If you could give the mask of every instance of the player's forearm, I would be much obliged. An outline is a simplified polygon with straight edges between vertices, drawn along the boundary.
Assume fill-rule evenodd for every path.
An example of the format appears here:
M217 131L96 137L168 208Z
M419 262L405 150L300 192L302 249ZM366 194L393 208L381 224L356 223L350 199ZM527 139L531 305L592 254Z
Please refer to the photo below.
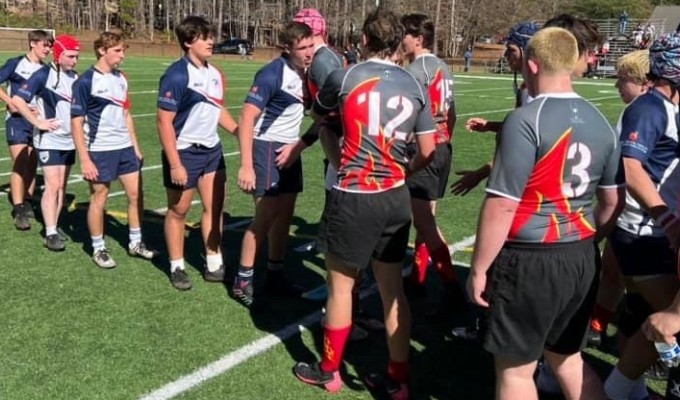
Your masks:
M485 274L488 270L504 245L514 217L519 202L502 197L487 195L483 203L480 214L475 245L472 260L471 268L473 273L478 274Z
M625 186L620 188L604 189L598 189L596 193L597 197L597 203L594 212L594 216L597 232L596 230L595 241L599 243L603 239L608 236L616 224L617 219L622 210L625 205Z
M321 127L319 134L320 141L323 150L330 164L337 170L340 164L341 153L338 139L336 134L331 130L325 127Z
M222 108L218 124L221 127L233 135L238 136L237 128L238 130L238 124L227 109Z
M34 126L39 125L40 119L33 113L28 105L24 99L16 95L12 97L11 102L12 105L22 116L25 119Z
M407 166L409 174L415 172L423 168L429 164L434 157L435 145L433 134L426 134L424 135L416 135L417 150L414 157L409 162Z
M241 164L242 167L248 167L252 168L253 164L253 158L252 154L253 150L254 130L256 118L257 116L252 113L249 109L244 108L248 106L244 106L239 123L238 135Z
M177 142L174 128L171 121L157 120L157 126L159 134L159 139L164 153L168 161L168 163L171 168L179 166L181 163L178 150L177 149Z
M454 132L455 124L457 120L457 115L455 109L455 103L451 103L451 105L448 112L447 119L446 124L447 122L447 130L449 135L452 140L454 136Z
M17 110L12 101L12 100L4 88L0 87L0 100L1 100L6 103L9 110L9 111L13 113L18 111Z
M503 124L502 122L498 121L489 121L488 123L487 121L486 127L488 131L492 131L498 133L502 130Z
M627 190L640 205L652 218L656 218L669 209L659 194L655 185L645 170L644 170L640 161L630 158L624 158L624 164L626 179Z
M82 161L89 161L90 159L85 142L85 135L83 127L84 121L84 117L76 117L71 119L71 130L74 143L82 165Z
M299 144L300 150L303 150L313 145L320 137L320 132L322 128L322 123L315 120L313 123L300 139Z
M128 112L126 112L126 123L131 141L133 145L134 149L135 149L139 152L141 152L141 150L138 141L134 124L132 117L132 115Z

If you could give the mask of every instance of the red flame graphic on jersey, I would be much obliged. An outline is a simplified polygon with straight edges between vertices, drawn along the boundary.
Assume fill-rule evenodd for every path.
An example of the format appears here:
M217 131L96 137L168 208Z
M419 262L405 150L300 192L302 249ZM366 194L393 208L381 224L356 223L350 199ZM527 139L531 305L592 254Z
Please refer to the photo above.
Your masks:
M436 121L440 121L436 126L437 130L435 134L437 143L444 143L450 141L450 137L447 126L448 114L447 112L439 112L444 109L442 106L442 102L450 100L441 94L445 87L448 89L448 82L446 81L446 77L442 69L438 68L428 86L428 93L431 103L431 112Z
M508 237L511 240L518 237L523 229L531 219L541 214L542 207L546 204L553 204L558 212L549 215L542 241L544 243L551 243L559 241L563 235L572 236L576 234L579 241L593 236L595 230L587 220L581 208L572 212L568 197L564 195L562 190L565 165L572 132L571 127L560 137L551 150L546 153L536 164L525 189L510 230Z
M339 174L339 186L344 189L370 192L387 190L393 187L405 179L405 171L403 165L395 160L391 150L398 141L384 135L382 121L380 125L378 135L374 136L368 134L369 101L359 102L359 96L364 95L368 99L369 92L373 91L380 82L380 78L374 78L358 84L348 95L343 103L342 118L345 133L343 141Z

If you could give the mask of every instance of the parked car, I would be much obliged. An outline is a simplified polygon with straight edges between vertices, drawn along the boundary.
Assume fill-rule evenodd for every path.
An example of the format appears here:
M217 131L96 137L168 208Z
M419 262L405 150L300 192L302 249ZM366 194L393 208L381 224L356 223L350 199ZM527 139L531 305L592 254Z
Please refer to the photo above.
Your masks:
M233 38L214 45L213 48L213 54L240 54L240 47L244 47L247 55L251 55L254 50L252 43L248 40L245 39Z

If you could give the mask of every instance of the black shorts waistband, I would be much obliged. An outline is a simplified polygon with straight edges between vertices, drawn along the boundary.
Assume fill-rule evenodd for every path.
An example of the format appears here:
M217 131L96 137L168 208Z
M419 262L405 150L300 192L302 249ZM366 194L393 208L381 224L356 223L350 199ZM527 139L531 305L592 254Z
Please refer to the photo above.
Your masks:
M592 237L587 239L570 242L546 243L512 242L506 242L502 248L524 251L545 251L568 250L580 248L588 246L593 246L594 240Z

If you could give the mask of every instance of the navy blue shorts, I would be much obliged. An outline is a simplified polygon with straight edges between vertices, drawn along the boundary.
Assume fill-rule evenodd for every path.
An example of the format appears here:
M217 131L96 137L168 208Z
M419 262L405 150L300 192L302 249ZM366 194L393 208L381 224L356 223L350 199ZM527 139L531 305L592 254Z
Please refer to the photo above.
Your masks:
M178 151L181 162L187 172L188 178L186 186L180 186L173 184L171 180L170 167L168 160L164 152L161 153L163 171L164 187L171 189L183 190L195 188L200 177L207 174L226 169L221 142L215 146L210 148L195 144L188 148L184 149Z
M676 268L676 256L670 246L668 239L665 237L638 236L617 227L610 235L609 240L620 266L623 276L669 275L677 273Z
M60 165L70 166L75 163L75 150L62 150L40 149L36 149L38 156L39 165L43 167L46 166L62 166Z
M132 146L127 148L107 151L90 151L89 154L91 159L97 168L99 176L95 182L100 183L107 183L117 180L119 176L135 172L139 172L140 168L140 161L137 157L133 147Z
M33 142L33 137L34 127L18 114L13 114L10 118L6 120L6 138L9 146L20 144L32 146Z
M254 169L256 176L256 186L254 195L257 197L277 196L282 193L300 193L303 189L302 163L300 157L289 168L279 169L276 165L275 160L277 155L276 150L285 145L284 143L276 142L270 142L259 140L254 140L253 149L253 155Z

